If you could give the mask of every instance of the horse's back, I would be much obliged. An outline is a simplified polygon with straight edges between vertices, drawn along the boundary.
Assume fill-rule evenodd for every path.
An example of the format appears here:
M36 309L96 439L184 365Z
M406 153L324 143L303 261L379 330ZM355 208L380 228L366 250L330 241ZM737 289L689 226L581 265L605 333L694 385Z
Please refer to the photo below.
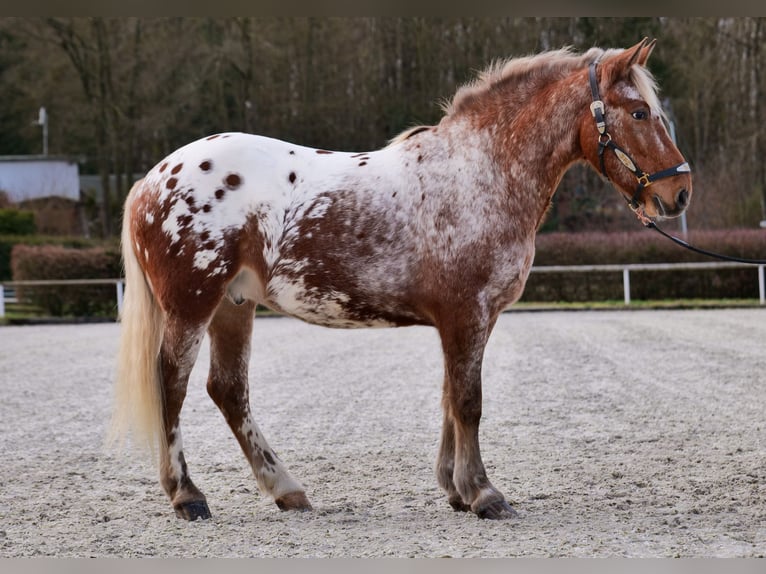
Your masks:
M130 215L131 235L138 258L165 307L198 308L201 321L219 298L228 294L235 302L250 299L311 322L340 327L401 324L420 321L399 303L385 304L395 289L401 291L412 258L395 245L396 223L384 214L391 207L375 201L374 179L379 189L384 175L391 172L382 165L390 152L353 153L318 150L260 136L236 133L215 135L188 144L162 159L133 190ZM380 157L377 169L366 170L367 182L358 174L375 153ZM377 257L379 263L398 269L361 271Z

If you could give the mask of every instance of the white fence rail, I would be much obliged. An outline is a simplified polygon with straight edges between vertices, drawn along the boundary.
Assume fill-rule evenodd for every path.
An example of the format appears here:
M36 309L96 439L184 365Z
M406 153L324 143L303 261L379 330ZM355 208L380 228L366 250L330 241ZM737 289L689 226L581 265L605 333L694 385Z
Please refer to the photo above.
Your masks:
M567 273L572 272L576 273L593 272L622 272L623 278L624 301L627 306L631 303L630 288L630 271L666 271L689 270L715 270L733 268L755 268L750 264L731 262L690 262L688 263L624 264L568 266L533 266L531 270L534 273ZM764 265L757 265L757 273L760 305L766 305L766 281L764 277Z
M108 285L114 285L118 312L121 313L124 293L124 279L85 279L63 280L38 280L16 281L9 281L0 283L0 318L5 316L6 295L8 288L14 289L18 287L34 287L77 286Z
M623 280L624 301L627 306L631 303L630 286L630 273L644 271L710 270L715 270L733 268L754 268L748 264L730 262L686 263L626 264L563 266L532 266L531 273L576 273L599 272L622 272ZM114 285L118 314L122 311L124 288L124 279L82 279L80 280L46 280L12 281L0 283L0 318L5 316L6 293L8 288L25 287L59 286ZM760 305L766 305L766 281L764 269L765 265L757 265L757 275Z

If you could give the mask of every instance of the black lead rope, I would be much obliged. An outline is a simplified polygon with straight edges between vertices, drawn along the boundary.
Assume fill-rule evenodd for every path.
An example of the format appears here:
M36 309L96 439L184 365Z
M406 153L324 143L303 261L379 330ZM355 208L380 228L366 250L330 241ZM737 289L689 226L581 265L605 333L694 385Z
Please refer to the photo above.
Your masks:
M681 239L669 234L657 226L654 221L650 221L644 224L647 228L655 230L675 243L692 251L707 256L723 260L748 264L759 265L766 265L766 259L750 259L734 257L709 251L693 246Z

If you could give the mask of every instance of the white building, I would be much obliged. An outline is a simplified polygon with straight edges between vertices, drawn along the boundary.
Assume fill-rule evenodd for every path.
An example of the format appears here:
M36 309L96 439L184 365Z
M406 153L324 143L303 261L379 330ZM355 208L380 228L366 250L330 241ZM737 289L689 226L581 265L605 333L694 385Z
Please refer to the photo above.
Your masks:
M80 197L79 168L77 162L71 158L60 156L30 156L0 156L0 191L5 191L12 202L17 202L46 197L63 197L78 201Z

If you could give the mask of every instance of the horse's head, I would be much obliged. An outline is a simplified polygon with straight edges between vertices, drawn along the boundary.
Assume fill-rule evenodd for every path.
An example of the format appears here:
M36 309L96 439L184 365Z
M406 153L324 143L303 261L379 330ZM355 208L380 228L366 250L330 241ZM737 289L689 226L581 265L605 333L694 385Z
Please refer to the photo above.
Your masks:
M645 39L634 47L617 53L607 52L601 60L590 65L588 72L592 104L589 111L583 117L580 127L580 141L587 161L614 183L640 217L676 217L687 208L692 192L692 183L689 167L668 134L663 113L657 96L655 81L644 66L655 44Z

